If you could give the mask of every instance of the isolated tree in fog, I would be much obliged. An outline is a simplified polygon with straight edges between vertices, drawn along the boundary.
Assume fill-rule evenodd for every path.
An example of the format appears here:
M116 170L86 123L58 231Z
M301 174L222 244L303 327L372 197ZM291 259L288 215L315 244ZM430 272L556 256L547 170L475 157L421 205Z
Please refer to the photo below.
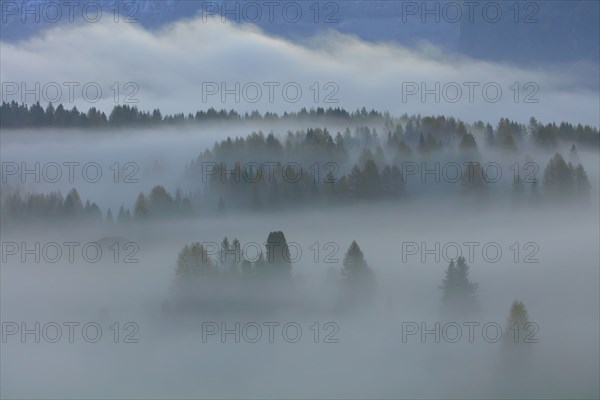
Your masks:
M266 263L273 268L272 270L289 274L291 271L291 260L288 245L284 234L280 231L271 232L268 236L266 245L267 251L267 256Z
M511 306L507 322L507 326L503 329L502 336L502 342L498 375L502 378L498 380L501 387L505 386L504 390L509 390L514 393L517 391L525 391L531 383L530 379L533 371L532 366L532 344L537 342L536 334L537 332L537 326L529 321L528 314L523 302L515 301Z
M469 268L464 257L460 256L455 264L453 259L445 272L445 277L440 288L443 292L442 297L442 308L444 313L457 314L467 314L473 312L477 307L476 293L478 285L470 282L468 278Z
M185 245L178 255L176 273L177 277L185 279L190 278L194 278L204 276L214 276L217 272L213 261L202 244L198 242L189 245Z
M511 344L532 343L536 340L534 337L535 331L531 328L535 328L534 324L531 324L528 317L528 313L522 301L514 301L511 306L508 319L507 320L507 325L503 332L503 344Z
M375 278L373 270L369 266L364 257L364 255L357 243L353 240L345 255L343 261L343 267L341 270L343 284L345 289L349 291L349 294L359 296L363 295L370 296L374 293L375 287Z

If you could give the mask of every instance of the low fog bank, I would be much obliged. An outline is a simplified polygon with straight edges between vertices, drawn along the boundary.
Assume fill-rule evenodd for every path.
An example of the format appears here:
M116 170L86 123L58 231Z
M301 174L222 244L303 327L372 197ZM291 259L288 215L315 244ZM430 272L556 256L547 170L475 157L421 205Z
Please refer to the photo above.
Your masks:
M452 118L364 117L362 112L346 121L319 119L293 123L266 121L168 126L155 129L3 131L1 153L3 164L0 287L2 325L1 396L29 398L94 398L99 397L200 398L453 398L598 398L599 349L600 252L597 130L582 127L545 125L533 121L527 126L502 119L495 128L484 123L465 124ZM336 163L336 185L308 180L254 185L202 174L204 165L275 162L298 162L306 171L319 162L320 181L325 178L325 162ZM72 182L66 174L56 182L13 170L67 162L99 164L103 179L94 183L78 169ZM496 163L502 179L449 180L443 166Z
M109 258L98 262L32 262L32 256L23 264L18 255L7 255L1 270L2 322L25 322L30 330L36 322L70 322L97 323L104 329L99 343L88 343L76 329L73 343L69 343L65 326L61 341L35 343L31 333L22 344L20 334L10 335L2 345L2 397L177 397L270 397L401 398L598 397L599 273L598 210L595 205L566 210L553 206L531 211L506 208L465 207L433 201L408 206L380 205L282 215L232 216L185 222L168 222L121 229L92 228L60 232L47 231L2 233L2 242L52 242L112 240L135 243L139 247L134 256L138 263L115 262ZM289 246L293 241L303 253L292 265L291 280L253 285L206 280L196 298L220 300L187 309L177 302L176 258L185 243L221 243L223 237L264 246L270 231L283 230ZM441 253L426 254L428 249L456 241L465 252L465 242L478 242L468 279L477 284L477 310L465 317L443 314L440 288L448 264ZM343 257L353 239L357 242L374 273L377 285L374 297L369 302L357 294L350 303L340 286ZM510 308L515 299L524 302L530 321L536 324L535 343L520 343L515 357L503 340L490 344L482 335L481 326L490 322L499 324L509 338L508 321ZM461 324L463 338L455 343L426 334L424 344L419 333L402 337L409 322L421 328L434 329L435 322ZM486 243L495 243L503 251L496 263L485 259L481 249ZM238 344L231 332L221 339L221 327L235 331L236 322L247 329ZM293 322L302 328L301 338L293 344L295 326L284 337L281 328ZM463 322L479 322L472 344ZM247 339L255 337L252 322L262 327L262 337L254 344ZM268 323L276 323L272 344L269 339ZM114 322L119 322L119 343L114 343ZM418 243L420 250L414 255L405 243ZM523 244L534 242L538 250L524 249ZM522 248L515 263L514 242ZM125 338L139 339L139 343L124 343ZM315 263L315 242L321 250ZM323 247L330 242L338 245L332 249ZM228 298L232 305L216 304ZM339 262L324 262L326 255ZM493 326L486 338L495 337ZM265 299L272 307L259 306ZM246 308L239 313L240 300ZM206 334L217 326L217 333ZM46 336L55 335L50 327Z
M554 145L538 145L527 131L520 139L516 136L514 149L506 149L503 144L491 144L484 123L466 124L475 141L473 149L463 150L460 136L448 133L439 136L444 146L429 153L422 151L418 130L409 141L407 118L387 117L379 121L320 119L301 121L254 121L187 124L171 126L106 130L54 129L33 130L27 129L3 130L1 134L2 184L3 196L18 192L22 194L60 192L64 197L73 187L77 190L83 203L87 200L98 205L103 217L110 209L115 218L121 205L132 212L139 193L149 194L157 185L163 187L173 197L179 189L183 197L189 198L200 217L216 213L220 196L224 197L228 212L237 213L239 203L252 204L251 192L247 191L233 199L233 206L221 189L209 186L210 181L221 176L215 167L223 165L230 172L238 162L245 168L277 162L302 168L305 175L317 173L314 179L319 184L327 182L327 172L332 172L335 179L350 175L355 164L364 169L366 159L373 159L381 174L385 165L396 165L403 175L405 195L421 201L430 196L460 193L461 182L453 181L456 172L453 165L458 165L463 178L470 173L464 162L479 162L489 176L488 192L491 200L510 200L514 179L523 179L528 192L533 178L542 185L546 166L557 152L574 167L581 163L589 181L592 194L597 196L600 172L597 146L573 140L558 140ZM303 138L310 130L327 135L337 142L340 134L346 142L351 135L354 143L341 153L309 148ZM237 144L237 140L255 138L258 133L264 146L249 150ZM407 152L388 138L399 126L406 132L398 140L409 147ZM286 149L284 153L274 152L264 143L270 134ZM280 172L274 177L279 183L290 181ZM235 143L234 150L227 149L229 139ZM500 127L493 132L500 143ZM300 144L288 145L290 137ZM271 177L264 176L260 183L265 183ZM206 156L208 150L214 152L210 157Z

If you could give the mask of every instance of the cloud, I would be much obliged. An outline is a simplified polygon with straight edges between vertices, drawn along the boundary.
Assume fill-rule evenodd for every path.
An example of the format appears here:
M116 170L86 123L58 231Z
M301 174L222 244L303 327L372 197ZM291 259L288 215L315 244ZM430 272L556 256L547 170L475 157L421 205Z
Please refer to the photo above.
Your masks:
M575 66L558 70L552 67L531 69L478 60L447 52L426 43L415 49L392 43L372 43L331 30L303 41L295 42L266 34L254 26L224 23L219 19L204 21L199 18L180 21L155 32L144 30L140 25L108 21L55 27L30 40L17 43L0 43L1 61L2 99L21 101L25 92L11 83L24 83L36 93L25 95L26 102L55 100L85 110L93 106L109 112L115 102L136 101L140 109L160 108L164 113L189 112L210 107L251 111L296 111L302 107L342 107L352 110L363 107L385 110L397 115L404 113L441 114L459 117L469 122L479 120L494 122L505 116L525 123L531 115L544 122L567 120L600 126L598 111L600 105L596 81L592 76L598 73L598 66ZM69 84L73 87L74 101L69 100ZM99 88L103 97L95 102ZM87 100L83 96L85 86Z

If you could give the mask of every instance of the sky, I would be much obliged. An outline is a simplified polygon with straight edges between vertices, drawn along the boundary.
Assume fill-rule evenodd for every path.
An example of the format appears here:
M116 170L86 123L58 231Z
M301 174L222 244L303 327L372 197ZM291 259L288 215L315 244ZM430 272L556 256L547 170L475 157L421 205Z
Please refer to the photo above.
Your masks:
M354 35L341 34L332 29L307 38L293 40L267 34L254 25L224 22L219 18L198 17L176 22L153 31L147 30L138 24L116 23L108 18L95 23L57 25L32 38L17 42L0 42L2 101L59 103L85 110L93 106L108 113L116 103L126 103L144 110L159 108L164 114L187 113L211 107L251 111L296 111L303 107L342 107L352 110L363 107L400 114L451 115L469 121L496 121L504 116L525 124L532 115L544 123L567 121L599 126L597 76L598 66L583 61L557 65L551 64L527 67L475 59L437 47L427 42L415 47L404 46L396 42L367 42Z

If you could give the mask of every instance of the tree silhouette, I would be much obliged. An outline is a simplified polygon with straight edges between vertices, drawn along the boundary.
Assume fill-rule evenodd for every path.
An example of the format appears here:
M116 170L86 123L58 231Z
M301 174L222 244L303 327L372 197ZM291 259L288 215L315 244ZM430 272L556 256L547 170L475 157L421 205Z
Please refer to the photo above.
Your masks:
M144 193L140 193L137 198L136 202L134 206L134 219L139 222L144 221L148 219L150 215L150 213L146 197Z
M529 321L528 314L523 302L515 301L511 306L506 326L503 331L502 344L500 350L500 363L498 373L499 377L498 382L503 391L520 394L527 390L531 383L531 376L533 372L532 365L532 344L536 342L535 334L537 331L537 326Z
M207 251L201 243L197 242L190 245L185 245L178 255L176 274L178 278L186 280L201 277L211 277L216 275L217 271L213 261L208 254Z
M591 185L590 184L586 173L582 165L579 163L574 172L575 176L575 183L577 194L581 196L585 196L589 194L591 189Z
M515 344L532 343L532 332L530 322L528 317L528 313L522 301L514 301L511 306L508 319L507 320L507 326L503 333L503 343L507 345Z
M462 138L458 148L462 151L468 151L477 150L477 145L474 136L470 133L466 133Z
M149 213L154 216L167 216L173 213L174 209L174 201L172 197L166 190L163 186L158 185L153 188L150 193L147 200Z
M556 153L552 159L548 163L544 171L544 191L549 195L562 197L572 195L574 194L575 185L574 180L574 170L572 164L567 164L563 158L559 153Z
M477 304L476 293L478 286L476 283L471 283L468 278L469 268L464 257L460 256L455 264L453 259L445 272L445 277L442 282L442 284L439 288L443 291L442 298L442 311L444 314L457 315L467 315L472 313L477 310Z
M83 207L81 199L76 189L71 189L67 195L64 202L64 212L67 217L72 218L78 218L82 215L83 211Z
M269 267L269 270L279 275L288 276L290 275L292 267L288 245L284 234L280 231L271 232L268 236L266 244L267 254L266 262Z
M376 285L374 273L365 260L364 255L357 243L354 240L349 247L343 259L343 267L341 270L343 288L346 296L358 299L370 299L374 294Z

